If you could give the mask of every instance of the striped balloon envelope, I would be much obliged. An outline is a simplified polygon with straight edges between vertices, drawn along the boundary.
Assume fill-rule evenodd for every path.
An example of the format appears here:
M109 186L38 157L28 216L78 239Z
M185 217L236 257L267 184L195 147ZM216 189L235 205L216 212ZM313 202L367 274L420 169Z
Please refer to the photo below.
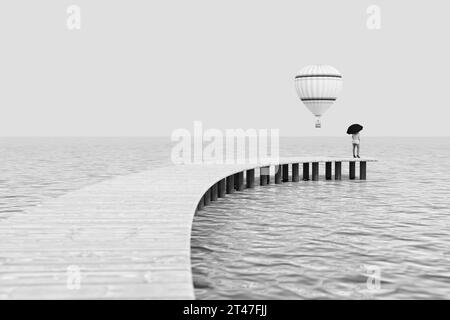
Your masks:
M317 118L316 124L316 128L321 128L321 123L320 118L333 104L342 88L342 76L336 68L326 65L312 65L302 68L297 74L295 78L295 85L298 96L305 105Z

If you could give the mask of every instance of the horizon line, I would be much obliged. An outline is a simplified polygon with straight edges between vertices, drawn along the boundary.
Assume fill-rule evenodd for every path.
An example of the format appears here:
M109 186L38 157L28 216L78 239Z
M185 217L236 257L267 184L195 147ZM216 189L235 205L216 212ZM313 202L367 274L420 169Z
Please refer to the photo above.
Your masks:
M169 135L37 135L33 136L29 135L0 135L0 139L3 138L169 138L170 140L171 136ZM450 135L426 135L422 136L416 135L364 135L363 138L450 138ZM288 135L278 136L281 138L341 138L348 137L348 134L342 135L326 135L322 136L304 135L302 136L298 135Z

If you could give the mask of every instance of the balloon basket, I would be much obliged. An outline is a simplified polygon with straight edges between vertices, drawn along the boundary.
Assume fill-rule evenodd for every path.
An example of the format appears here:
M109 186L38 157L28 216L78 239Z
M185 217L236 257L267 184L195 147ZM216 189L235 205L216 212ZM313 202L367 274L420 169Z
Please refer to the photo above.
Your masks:
M317 120L315 124L315 128L321 128L321 124L320 120Z

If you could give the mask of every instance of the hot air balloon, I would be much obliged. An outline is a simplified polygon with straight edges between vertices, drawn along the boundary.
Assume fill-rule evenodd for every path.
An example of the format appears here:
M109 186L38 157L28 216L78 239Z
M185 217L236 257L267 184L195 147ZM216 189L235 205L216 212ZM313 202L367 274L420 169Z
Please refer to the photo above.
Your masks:
M342 88L342 75L334 67L326 65L312 65L302 68L297 74L295 78L295 85L298 96L305 105L317 118L315 128L321 128L321 123L320 118L333 104Z

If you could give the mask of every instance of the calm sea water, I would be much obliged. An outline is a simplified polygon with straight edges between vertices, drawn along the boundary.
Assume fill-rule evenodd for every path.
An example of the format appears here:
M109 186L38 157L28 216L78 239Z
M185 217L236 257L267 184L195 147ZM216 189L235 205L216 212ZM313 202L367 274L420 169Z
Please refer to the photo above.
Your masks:
M169 164L170 140L165 138L0 138L0 220L14 214L22 214L26 208L40 203L49 198L58 196L68 192L118 175L122 175Z
M333 298L369 299L388 298L450 298L450 181L446 176L450 169L450 138L367 138L363 137L361 153L379 158L380 163L368 163L368 181L333 181L287 183L246 190L217 201L196 216L193 229L192 246L192 261L197 298L250 298L286 299ZM116 176L170 164L170 139L137 138L1 138L0 143L0 222L12 215L24 214L26 208L78 188ZM348 156L351 147L347 138L288 138L281 141L281 156L308 156L315 155Z
M363 139L361 153L379 158L379 163L368 163L368 181L348 181L344 176L342 181L325 181L290 183L247 190L215 202L195 217L192 242L192 259L197 299L313 299L317 298L350 299L375 299L450 298L450 178L450 139L446 138L379 138ZM349 147L347 139L305 139L283 139L282 150L284 155L346 155ZM342 168L348 175L348 166Z

